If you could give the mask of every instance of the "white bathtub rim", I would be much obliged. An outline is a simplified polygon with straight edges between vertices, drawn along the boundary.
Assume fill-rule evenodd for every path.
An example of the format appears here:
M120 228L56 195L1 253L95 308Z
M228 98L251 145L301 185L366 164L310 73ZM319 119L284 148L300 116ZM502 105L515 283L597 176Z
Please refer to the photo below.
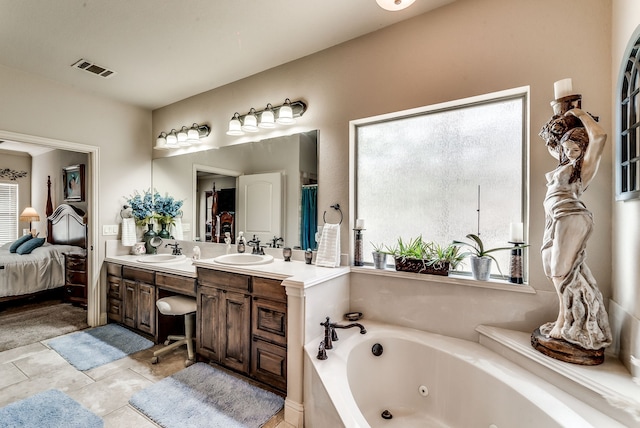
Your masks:
M605 419L612 422L612 427L622 426L597 410L503 357L477 343L410 328L394 326L364 319L360 321L367 329L367 335L360 335L357 329L339 330L340 340L333 342L334 350L327 350L328 360L320 360L316 358L319 343L324 336L319 336L305 346L307 352L316 372L346 428L364 428L370 426L361 411L351 411L358 408L349 385L347 369L349 354L354 347L366 340L386 339L390 338L424 343L456 358L473 363L478 369L486 372L512 387L543 412L563 426L597 427L592 421ZM469 346L476 348L473 355L468 355ZM517 378L508 374L513 371L517 372Z

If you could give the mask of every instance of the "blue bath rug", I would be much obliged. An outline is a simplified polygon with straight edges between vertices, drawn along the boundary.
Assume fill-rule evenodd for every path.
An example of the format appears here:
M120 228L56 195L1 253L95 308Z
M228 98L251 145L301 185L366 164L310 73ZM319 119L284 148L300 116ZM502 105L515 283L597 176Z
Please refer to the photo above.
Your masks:
M61 391L52 389L8 405L0 409L0 427L7 428L92 428L104 427L103 419L86 409L79 403Z
M166 428L206 427L211 428L259 428L283 408L284 402L282 397L254 386L240 379L204 363L197 363L134 394L129 401L131 405L158 424Z
M155 343L117 324L107 324L107 325L77 332L49 340L46 344L53 349L78 370L85 371L111 362L122 358L130 354L152 347Z

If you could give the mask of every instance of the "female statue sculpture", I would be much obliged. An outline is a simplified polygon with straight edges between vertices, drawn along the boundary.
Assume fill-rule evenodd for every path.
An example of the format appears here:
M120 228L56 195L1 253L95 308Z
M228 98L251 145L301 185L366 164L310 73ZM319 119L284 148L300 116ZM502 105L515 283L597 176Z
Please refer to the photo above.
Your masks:
M586 264L586 245L593 228L592 215L580 200L581 195L588 187L597 172L607 137L603 129L590 115L579 108L572 108L563 114L554 116L545 126L539 135L546 140L549 153L559 161L558 168L547 173L547 191L544 204L546 223L541 255L545 274L553 282L559 298L559 312L556 321L543 324L539 330L545 336L566 341L588 350L598 350L610 345L612 339L607 315L602 296L594 278Z

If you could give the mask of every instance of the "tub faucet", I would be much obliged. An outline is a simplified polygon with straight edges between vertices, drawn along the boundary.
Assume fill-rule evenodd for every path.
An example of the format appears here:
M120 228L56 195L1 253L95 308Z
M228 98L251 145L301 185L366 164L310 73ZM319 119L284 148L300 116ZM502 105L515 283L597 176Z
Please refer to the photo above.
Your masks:
M324 337L324 341L323 341L325 349L333 349L332 342L339 340L336 330L337 328L342 329L346 329L354 327L360 328L360 334L366 334L366 328L362 324L358 323L353 323L346 325L339 325L336 323L331 323L329 317L326 317L326 321L324 323L320 323L320 325L325 327Z

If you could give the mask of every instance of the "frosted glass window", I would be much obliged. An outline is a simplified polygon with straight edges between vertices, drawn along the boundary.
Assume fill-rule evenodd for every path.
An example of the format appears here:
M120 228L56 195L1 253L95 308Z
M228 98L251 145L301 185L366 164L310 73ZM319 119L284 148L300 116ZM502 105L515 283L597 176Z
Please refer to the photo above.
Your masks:
M509 246L510 222L523 222L525 146L525 93L514 97L496 99L381 121L355 125L355 184L356 218L364 218L366 227L364 245L365 262L372 263L372 243L394 246L400 236L405 240L422 235L423 239L446 245L455 240L465 240L468 233L479 233L487 247ZM503 273L508 274L509 252L495 252ZM459 270L471 271L467 261Z

